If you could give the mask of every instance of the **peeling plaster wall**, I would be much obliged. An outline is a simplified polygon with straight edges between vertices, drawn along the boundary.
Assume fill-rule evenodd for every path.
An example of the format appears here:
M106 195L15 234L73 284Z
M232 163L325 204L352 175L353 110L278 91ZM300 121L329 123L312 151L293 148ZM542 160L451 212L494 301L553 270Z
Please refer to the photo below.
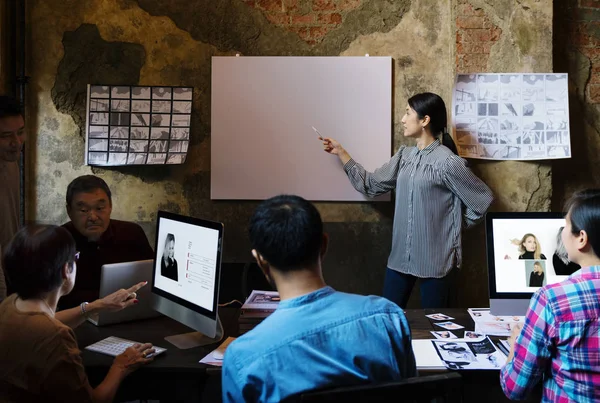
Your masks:
M63 197L68 183L78 175L93 173L105 178L114 194L113 217L141 223L154 244L154 220L158 208L224 222L226 227L224 261L246 261L251 259L245 226L257 202L210 201L210 65L212 55L233 55L390 55L395 59L394 118L394 149L406 143L399 124L408 97L420 91L438 92L449 104L456 66L457 9L466 1L406 0L288 0L274 1L228 0L191 0L187 2L162 0L106 0L99 2L83 2L76 0L34 0L28 3L30 17L28 125L29 135L28 220L60 224L67 220ZM187 85L195 87L193 124L189 159L183 166L98 168L83 167L82 106L86 82L157 85ZM324 266L325 277L332 286L344 291L380 294L391 240L392 203L317 203L332 241ZM551 13L544 11L550 1L490 2L472 0L469 5L502 31L487 48L487 71L549 71L552 58L545 51L551 47L548 38L537 31L551 32ZM550 168L534 163L473 163L474 170L486 179L498 197L495 209L548 209ZM460 288L454 300L456 306L486 304L485 266L480 227L466 236L465 249L477 249L477 253L466 252L465 265L458 278L461 283L478 278L477 290ZM410 304L419 303L417 290Z

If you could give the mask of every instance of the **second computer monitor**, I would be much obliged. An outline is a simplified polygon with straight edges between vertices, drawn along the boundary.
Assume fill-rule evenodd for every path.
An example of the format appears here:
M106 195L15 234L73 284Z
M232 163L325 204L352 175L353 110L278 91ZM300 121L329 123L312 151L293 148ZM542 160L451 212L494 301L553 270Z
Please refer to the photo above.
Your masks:
M152 283L153 305L156 310L198 331L167 337L168 341L180 348L189 348L194 346L216 342L222 337L222 330L218 316L218 299L220 279L223 233L223 225L217 222L160 211L157 217L156 240L156 251Z
M549 212L491 212L486 214L486 228L488 273L491 313L495 315L525 315L530 299L534 292L544 285L559 282L567 278L579 266L569 261L561 241L560 233L565 224L564 214Z

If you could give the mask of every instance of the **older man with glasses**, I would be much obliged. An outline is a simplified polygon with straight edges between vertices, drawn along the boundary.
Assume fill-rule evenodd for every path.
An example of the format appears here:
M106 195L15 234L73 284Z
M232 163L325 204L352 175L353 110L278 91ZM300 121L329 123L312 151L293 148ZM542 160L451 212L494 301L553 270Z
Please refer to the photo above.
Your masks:
M154 253L142 228L135 223L111 219L112 205L112 194L105 181L95 175L84 175L73 180L67 188L66 201L67 212L71 221L63 225L71 234L75 240L80 256L78 263L78 275L73 289L70 294L61 298L58 305L62 309L69 308L80 305L84 311L86 302L95 300L99 297L100 275L102 265L116 263L150 259L154 258Z

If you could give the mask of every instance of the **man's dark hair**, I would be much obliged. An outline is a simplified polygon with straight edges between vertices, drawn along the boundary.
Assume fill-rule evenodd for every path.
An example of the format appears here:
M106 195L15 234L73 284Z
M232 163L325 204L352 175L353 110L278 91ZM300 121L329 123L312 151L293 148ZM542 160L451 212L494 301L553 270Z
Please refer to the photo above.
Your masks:
M249 236L252 248L257 250L271 265L282 271L292 271L317 262L321 248L323 236L323 224L319 213L313 204L298 196L286 195L281 195L269 199L261 203L257 208L250 221L249 230Z
M600 258L600 189L584 189L574 193L566 204L566 211L570 213L571 227L572 234L577 235L582 230L586 231L589 242L595 255Z
M22 116L23 114L22 108L19 102L13 97L4 95L0 95L0 118L10 117L17 116Z
M62 269L67 262L71 266L72 271L72 265L75 259L76 247L75 241L69 232L64 228L52 225L35 225L25 227L18 231L4 252L3 265L9 287L23 299L37 298L60 287L62 283Z
M68 186L66 196L66 202L68 207L72 207L71 203L75 194L82 193L87 193L92 192L97 189L103 190L107 195L110 203L112 204L112 197L111 192L108 186L104 180L94 175L84 175L78 177L71 182Z

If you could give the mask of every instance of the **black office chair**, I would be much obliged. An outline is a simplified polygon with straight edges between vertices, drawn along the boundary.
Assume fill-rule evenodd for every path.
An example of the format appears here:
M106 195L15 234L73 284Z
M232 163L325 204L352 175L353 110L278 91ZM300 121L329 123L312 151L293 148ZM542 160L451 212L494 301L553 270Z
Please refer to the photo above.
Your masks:
M458 372L449 372L447 373L414 377L394 382L343 387L306 392L295 397L289 401L308 403L324 403L357 401L362 402L400 402L423 403L447 403L462 402L462 378Z

